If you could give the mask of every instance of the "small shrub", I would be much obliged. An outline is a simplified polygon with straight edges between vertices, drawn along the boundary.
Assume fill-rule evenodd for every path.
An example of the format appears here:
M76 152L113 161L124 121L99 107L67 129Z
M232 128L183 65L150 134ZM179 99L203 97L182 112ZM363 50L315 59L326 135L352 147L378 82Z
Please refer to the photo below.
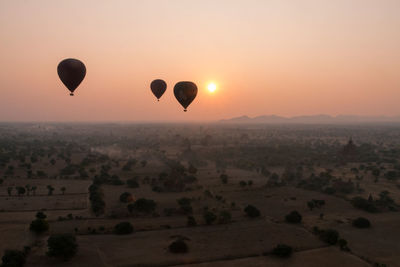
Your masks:
M338 244L339 244L341 250L348 251L349 249L347 245L348 244L347 240L341 238L341 239L338 240Z
M188 247L186 243L182 240L176 240L170 244L168 248L171 253L187 253L188 251Z
M272 251L271 253L276 256L283 258L287 258L290 257L293 251L293 248L287 245L283 244L278 244Z
M205 220L206 224L210 225L211 224L217 219L217 217L213 212L209 211L205 211L203 216Z
M352 225L357 228L369 228L371 225L369 220L365 218L361 217L358 218L354 220L353 219Z
M300 213L296 211L292 211L292 212L285 216L285 220L290 223L300 223L302 221L302 217Z
M260 216L260 212L257 208L252 205L248 205L244 210L247 215L248 216L252 218L258 217Z
M141 198L139 199L133 203L128 205L128 208L129 212L133 212L133 211L145 213L149 213L154 212L154 211L156 207L156 202L152 200L143 198Z
M127 203L132 202L133 198L132 194L128 192L125 192L121 194L119 200L120 198L120 202L125 203Z
M225 210L223 211L221 211L219 215L219 223L221 224L225 224L231 222L232 217L230 212Z
M339 233L335 230L331 229L328 229L324 230L320 230L319 233L320 239L325 242L331 245L335 245L337 242L339 237Z
M40 211L36 213L36 218L39 219L45 219L48 217L42 212Z
M192 216L188 216L187 219L187 226L192 227L197 225L197 223L194 217Z
M115 225L114 229L114 233L118 235L123 235L130 234L135 230L130 222L122 222Z
M49 224L46 220L42 219L37 219L33 221L32 221L30 225L30 231L34 232L38 234L45 232L49 229Z
M138 184L137 179L133 178L129 179L126 181L127 186L130 188L138 188L139 186L139 182Z

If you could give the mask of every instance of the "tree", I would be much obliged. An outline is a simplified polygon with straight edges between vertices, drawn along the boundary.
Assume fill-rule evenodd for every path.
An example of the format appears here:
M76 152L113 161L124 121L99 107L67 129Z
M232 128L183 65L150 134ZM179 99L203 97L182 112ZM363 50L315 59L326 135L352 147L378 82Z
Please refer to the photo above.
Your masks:
M50 236L47 241L48 245L48 250L47 254L50 258L51 257L59 258L63 260L67 260L71 258L77 253L78 247L75 236L71 234L56 234Z
M300 213L296 211L292 211L292 212L285 216L285 220L290 223L300 223L302 219L302 217Z
M219 223L224 224L231 222L232 217L230 212L226 210L224 210L220 212L219 217Z
M116 225L115 225L114 229L114 233L118 235L123 235L130 234L135 230L130 222L121 222Z
M126 182L127 186L130 188L137 188L139 187L139 183L138 183L136 178L130 178L132 179L128 179Z
M25 263L26 259L26 255L24 252L17 250L5 250L4 254L2 258L2 262L1 267L23 267Z
M156 202L153 200L142 198L139 199L133 203L129 204L128 207L129 212L135 212L133 211L144 213L150 213L155 211L156 206Z
M197 168L196 168L191 164L190 163L188 170L189 173L192 174L196 174L197 172Z
M33 193L34 196L36 194L37 186L33 186L32 185L31 190Z
M127 192L125 192L121 194L119 200L120 198L120 202L124 203L128 203L133 201L133 197L131 193Z
M213 212L209 211L205 211L203 215L203 217L207 225L209 225L213 223L217 218L217 217Z
M183 197L177 200L177 201L180 207L184 214L191 214L193 210L193 209L191 205L191 199L186 197Z
M244 210L247 215L248 216L252 218L258 217L260 216L260 212L257 208L252 205L248 205Z
M287 258L290 257L293 251L293 248L287 245L283 244L279 244L274 248L273 249L271 253L276 256L283 258Z
M47 185L48 193L48 195L52 195L54 190L54 187L50 186L52 185Z
M174 241L170 244L168 248L171 253L187 253L188 251L188 247L184 240L180 239L175 241Z
M319 235L321 240L331 245L335 245L337 242L339 237L339 233L335 230L331 229L325 229L327 230L323 230L319 231Z
M53 167L56 163L56 160L54 158L50 160L51 165L53 165Z
M49 227L49 223L44 219L35 219L35 220L31 222L30 227L30 231L34 232L38 234L48 231Z
M28 184L24 186L26 187L25 188L28 196L29 196L31 190L31 186Z
M220 177L221 181L223 184L227 184L228 182L228 175L224 174L221 174Z
M62 195L64 195L66 190L66 187L61 187L60 190L62 193Z
M338 244L339 244L341 250L345 250L345 251L349 250L348 246L346 245L348 244L347 240L346 240L342 238L338 240Z
M24 195L26 191L24 187L20 186L17 187L17 192L18 196L23 195Z
M42 211L40 211L36 213L36 218L39 219L46 219L47 218L47 214L46 216Z
M370 226L371 225L369 220L363 217L358 217L358 218L352 221L352 225L357 228L369 228Z
M187 219L187 226L192 227L197 225L197 223L194 217L192 216L188 216Z

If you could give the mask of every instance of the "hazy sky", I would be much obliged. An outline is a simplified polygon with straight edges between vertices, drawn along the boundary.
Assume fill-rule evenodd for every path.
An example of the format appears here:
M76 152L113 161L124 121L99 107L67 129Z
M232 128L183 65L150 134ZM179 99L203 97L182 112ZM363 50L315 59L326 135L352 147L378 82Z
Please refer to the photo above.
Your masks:
M302 0L294 1L244 0L240 1L228 0L125 0L104 1L98 0L0 0L0 121L7 121L107 121L111 120L128 121L214 120L247 114L251 116L274 114L290 116L312 114L400 115L400 0ZM56 69L60 60L71 57L81 59L87 67L87 76L72 98L58 78ZM180 80L193 80L199 87L198 96L185 114L173 95L173 85ZM159 103L149 90L150 81L157 78L163 78L169 86ZM211 80L219 86L213 95L205 89Z

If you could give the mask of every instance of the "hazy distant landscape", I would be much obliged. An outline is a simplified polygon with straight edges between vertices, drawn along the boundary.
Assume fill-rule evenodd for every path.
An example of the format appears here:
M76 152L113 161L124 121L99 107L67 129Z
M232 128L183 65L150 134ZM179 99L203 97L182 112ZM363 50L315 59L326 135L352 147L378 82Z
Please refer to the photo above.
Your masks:
M5 241L0 244L1 253L8 249L26 251L26 266L257 266L399 266L399 255L394 252L399 250L400 167L399 158L400 126L365 125L367 126L253 124L248 126L217 124L100 124L34 123L16 124L2 123L0 127L0 234ZM64 262L60 256L48 257L49 248L47 238L61 234L75 236L77 250Z
M320 114L322 115L299 116L291 117L286 117L274 115L268 115L253 117L244 116L227 119L220 120L219 122L224 123L250 123L254 124L263 123L269 124L273 123L280 124L291 124L289 123L298 124L343 124L366 123L400 123L400 116L395 117L385 116L366 116L344 115L333 116Z

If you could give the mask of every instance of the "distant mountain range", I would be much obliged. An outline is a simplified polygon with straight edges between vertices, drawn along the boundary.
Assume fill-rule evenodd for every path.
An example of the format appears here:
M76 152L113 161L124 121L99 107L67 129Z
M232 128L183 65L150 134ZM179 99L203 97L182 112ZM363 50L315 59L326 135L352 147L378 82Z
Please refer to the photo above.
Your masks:
M400 123L400 116L395 117L383 116L367 116L345 115L332 116L328 115L321 114L319 115L301 116L289 117L285 117L274 115L266 115L254 117L253 118L246 116L237 117L229 119L225 119L218 121L221 123L230 123L237 124L248 123L253 124L257 123L274 124L285 124L289 123L300 124L341 124L364 123Z

